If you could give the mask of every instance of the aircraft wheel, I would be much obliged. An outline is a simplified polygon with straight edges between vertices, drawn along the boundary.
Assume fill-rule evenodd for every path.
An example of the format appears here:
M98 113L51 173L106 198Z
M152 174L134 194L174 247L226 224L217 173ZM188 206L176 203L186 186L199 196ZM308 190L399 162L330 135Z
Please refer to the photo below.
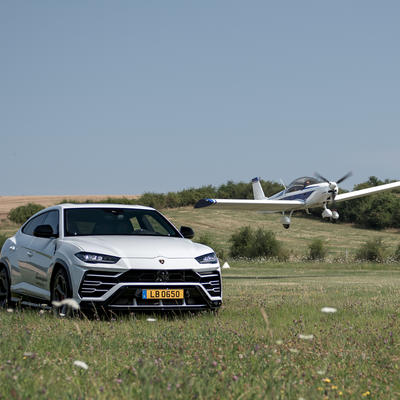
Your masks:
M290 228L290 224L283 224L283 226L285 229L289 229Z

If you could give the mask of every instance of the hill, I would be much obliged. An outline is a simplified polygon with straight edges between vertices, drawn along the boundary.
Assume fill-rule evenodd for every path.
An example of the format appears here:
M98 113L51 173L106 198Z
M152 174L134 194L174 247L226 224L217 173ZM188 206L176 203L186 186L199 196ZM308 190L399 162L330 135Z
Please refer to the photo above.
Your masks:
M285 246L295 258L303 256L312 240L316 238L323 239L327 247L331 259L344 259L352 257L361 244L372 238L381 238L387 247L388 252L393 252L400 243L399 231L394 229L380 230L362 229L349 224L340 222L335 224L319 219L306 218L301 216L293 216L291 227L287 230L282 227L279 214L261 214L247 211L235 212L209 209L208 210L187 208L169 209L162 211L178 228L182 225L190 225L196 233L195 240L205 234L210 235L214 242L227 250L229 246L229 237L242 226L248 225L252 227L261 228L273 231L278 239L283 242Z
M161 210L178 228L182 225L191 226L196 232L195 241L207 235L211 241L225 250L229 250L229 238L236 230L243 226L260 227L274 232L276 236L286 247L295 259L300 258L306 253L307 247L313 239L319 238L323 239L328 249L330 259L344 259L352 257L361 244L372 238L381 238L387 247L389 252L393 252L400 242L399 231L394 229L379 230L361 229L349 224L341 222L334 224L319 219L305 218L301 216L293 216L293 222L290 229L286 230L282 228L279 214L263 214L246 211L235 212L210 209L195 209L191 206ZM121 198L122 196L108 196L104 195L92 196L6 196L0 197L0 233L11 235L18 229L18 225L12 224L7 218L8 212L15 207L32 202L47 206L59 203L65 200L72 201L99 201L109 198ZM139 196L123 196L127 199L135 199Z

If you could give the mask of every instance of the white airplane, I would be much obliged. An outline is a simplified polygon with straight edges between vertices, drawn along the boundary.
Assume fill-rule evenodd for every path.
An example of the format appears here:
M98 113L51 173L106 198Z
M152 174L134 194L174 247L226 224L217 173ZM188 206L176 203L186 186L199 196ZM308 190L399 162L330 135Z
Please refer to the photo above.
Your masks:
M291 217L294 211L299 210L304 210L308 213L310 208L323 207L322 217L337 220L340 214L335 210L330 210L327 206L331 203L353 199L379 192L389 190L400 187L400 181L341 194L338 194L339 190L338 184L342 182L352 174L350 172L335 182L329 180L318 174L314 177L302 177L297 179L290 183L290 185L280 192L270 197L265 197L259 178L254 178L252 181L254 200L240 199L202 199L197 202L194 207L199 208L212 206L220 209L237 210L251 210L266 213L282 213L281 222L284 228L289 229L291 222Z

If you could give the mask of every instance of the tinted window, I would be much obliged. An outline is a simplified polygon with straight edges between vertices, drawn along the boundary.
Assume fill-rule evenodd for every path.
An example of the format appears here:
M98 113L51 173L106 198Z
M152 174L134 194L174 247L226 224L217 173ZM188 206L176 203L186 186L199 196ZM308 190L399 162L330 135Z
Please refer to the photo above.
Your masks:
M153 210L130 209L116 208L78 208L74 209L65 209L65 236L105 235L142 235L163 236L182 237L175 228L160 214Z
M44 219L46 218L48 213L44 213L30 220L22 229L22 232L25 234L34 236L33 235L34 229L38 226L43 224Z
M59 212L56 210L55 210L47 213L47 215L43 222L43 224L51 226L54 234L58 235L59 231Z

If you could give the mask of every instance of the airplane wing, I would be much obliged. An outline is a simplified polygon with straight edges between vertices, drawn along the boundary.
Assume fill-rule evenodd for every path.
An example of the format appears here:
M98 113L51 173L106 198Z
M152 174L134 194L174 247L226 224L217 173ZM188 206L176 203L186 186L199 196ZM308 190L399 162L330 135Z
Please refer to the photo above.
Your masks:
M354 191L346 193L336 195L335 197L335 201L338 202L348 200L365 196L375 193L383 191L389 190L400 187L400 181L382 185L364 189Z
M264 211L275 212L280 212L306 208L305 207L305 202L298 200L248 200L226 199L201 199L195 204L194 208L214 207L219 209L236 210Z

